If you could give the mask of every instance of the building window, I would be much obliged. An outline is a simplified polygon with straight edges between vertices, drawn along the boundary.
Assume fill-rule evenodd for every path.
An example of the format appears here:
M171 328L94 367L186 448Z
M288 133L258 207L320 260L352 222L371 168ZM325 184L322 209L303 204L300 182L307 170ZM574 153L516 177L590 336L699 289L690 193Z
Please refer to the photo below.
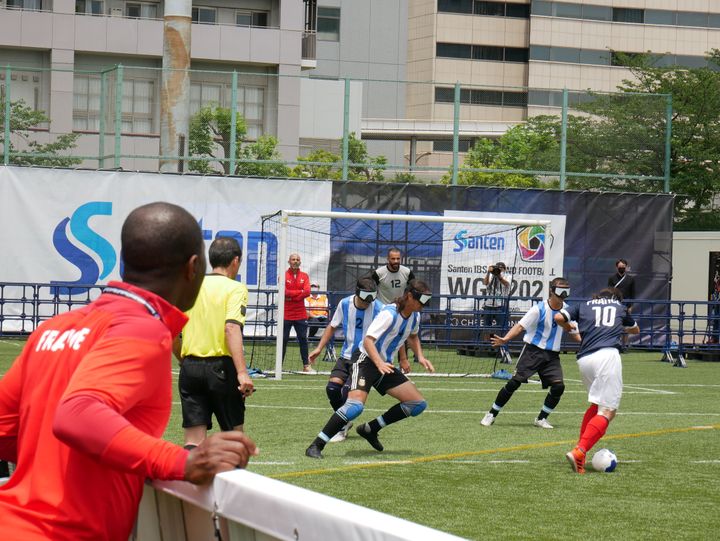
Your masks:
M529 59L529 52L528 48L522 48L504 47L504 60L507 62L516 62L527 63Z
M677 24L677 12L661 10L646 10L644 19L646 24L673 25Z
M530 14L530 4L524 4L506 3L506 17L513 18L529 18Z
M528 97L528 93L523 91L508 91L477 89L461 89L460 96L460 104L491 106L522 107L527 106ZM435 87L435 103L454 103L454 88L450 87Z
M582 9L581 11L582 6L578 4L570 4L555 2L554 5L554 15L558 17L569 18L581 18Z
M677 24L681 26L708 27L708 13L688 12L681 11L677 13Z
M156 133L154 126L155 94L155 82L151 80L126 78L123 82L121 129L123 133L148 134ZM73 129L80 131L98 131L100 116L101 82L100 77L75 75L74 81L73 110ZM112 103L114 88L109 88L108 103Z
M552 2L544 0L533 0L532 5L532 14L535 15L548 16L552 16Z
M583 5L582 8L582 18L589 20L612 21L612 7L608 6L607 7L603 6Z
M453 140L449 139L444 139L442 140L437 140L433 141L433 152L453 152ZM474 145L474 139L459 139L458 144L459 152L465 153L469 151Z
M339 41L340 27L340 8L318 7L317 24L317 39L325 41Z
M247 87L237 87L237 110L244 118L247 128L246 138L255 139L264 134L264 105L265 89L260 87ZM230 108L232 101L232 85L221 83L199 82L192 82L190 90L190 114L194 115L204 106L212 105Z
M436 53L437 57L450 58L468 59L472 58L472 46L465 44L443 43L436 43Z
M104 15L104 0L76 0L75 5L75 11L77 14L98 15Z
M503 91L485 90L471 90L470 103L474 105L480 105L501 106L503 103Z
M159 5L152 3L129 2L125 4L126 8L125 13L127 18L144 18L155 19L158 17L157 10Z
M76 74L74 78L73 107L73 129L80 131L99 131L99 126L100 103L101 87L101 82L99 77L85 76L81 76Z
M42 0L6 0L6 7L9 9L19 9L26 10L39 11L43 9Z
M438 12L450 13L469 14L473 14L473 0L438 0Z
M619 8L613 8L613 22L638 23L644 23L644 9Z
M440 58L468 59L489 61L524 62L528 61L528 48L499 47L497 46L475 45L446 43L436 43L436 56Z
M530 10L530 4L509 3L498 1L470 0L438 0L437 7L439 13L472 14L480 16L492 16L522 18L529 18Z
M476 60L499 61L503 61L503 47L485 46L477 45L472 46L473 52L473 59Z
M192 7L192 22L196 23L211 24L215 24L217 20L217 9L212 7Z
M505 2L482 1L476 0L474 3L474 14L484 16L498 16L502 17L505 16Z
M268 27L268 12L239 11L236 11L236 26L245 26Z
M153 124L153 117L155 97L154 89L155 85L154 81L141 79L123 80L122 113L122 131L131 133L144 134L154 133Z

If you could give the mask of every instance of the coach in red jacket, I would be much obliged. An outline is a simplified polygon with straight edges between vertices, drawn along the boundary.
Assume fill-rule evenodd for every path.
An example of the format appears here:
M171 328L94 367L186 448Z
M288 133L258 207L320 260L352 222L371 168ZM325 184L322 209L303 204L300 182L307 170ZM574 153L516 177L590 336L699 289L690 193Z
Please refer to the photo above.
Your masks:
M43 323L29 338L21 354L0 381L0 459L16 462L16 470L0 491L0 539L24 541L127 541L133 528L145 479L180 480L201 484L209 482L216 473L246 466L249 456L258 453L254 443L241 432L214 433L191 452L161 439L170 416L172 399L171 343L188 319L182 312L194 304L206 267L201 231L195 218L184 209L167 203L151 203L132 211L121 229L121 250L124 263L123 282L110 282L97 300L84 307L58 315Z
M285 274L285 298L283 340L283 361L284 359L291 328L295 328L296 333L300 347L300 352L303 365L303 372L312 372L309 362L308 351L308 326L306 310L304 301L310 294L310 280L308 274L300 271L301 259L300 254L294 253L289 256L289 267Z

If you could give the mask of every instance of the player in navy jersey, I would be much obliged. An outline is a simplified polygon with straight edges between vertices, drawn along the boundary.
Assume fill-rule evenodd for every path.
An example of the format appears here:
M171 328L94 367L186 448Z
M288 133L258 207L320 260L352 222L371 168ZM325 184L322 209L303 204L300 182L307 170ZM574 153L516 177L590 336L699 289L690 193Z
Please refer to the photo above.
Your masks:
M563 330L556 322L554 317L565 306L564 299L569 295L570 289L569 283L565 278L557 277L550 282L550 294L548 299L535 305L502 337L494 334L490 340L493 347L502 347L525 331L523 348L519 357L514 375L499 392L491 408L481 421L482 426L491 426L502 409L522 383L527 383L529 377L536 373L540 376L543 388L549 388L543 406L534 422L535 426L546 429L554 428L546 419L559 402L565 388L559 354Z
M427 408L427 402L412 382L404 375L412 370L407 360L399 360L400 368L394 366L393 359L404 341L410 346L418 362L429 372L434 372L433 364L423 355L418 334L419 328L420 312L431 300L430 288L424 282L414 279L409 282L402 297L397 298L395 302L384 307L370 325L360 347L352 356L353 363L347 400L332 416L323 429L307 449L305 455L312 458L322 458L322 452L327 442L349 422L358 417L362 413L369 391L373 387L382 395L388 394L400 401L375 419L357 427L357 433L369 442L372 447L379 451L384 450L376 434L385 426L422 413Z
M587 453L605 433L619 406L623 388L620 351L623 333L635 334L639 333L639 328L628 312L628 308L622 304L622 294L617 288L607 288L593 295L592 299L565 309L555 316L555 320L567 330L570 326L570 320L577 323L582 341L577 357L578 366L588 391L588 400L591 404L585 413L581 426L578 444L565 455L576 473L585 473L585 458Z
M348 388L345 384L349 377L352 367L351 359L354 352L359 349L366 332L373 320L385 305L377 299L377 286L371 278L362 278L357 281L355 294L344 298L339 302L331 321L324 331L317 346L309 355L310 362L314 363L334 335L336 329L340 327L344 329L345 340L342 347L340 356L331 372L326 388L326 392L332 408L335 412L345 403ZM343 441L353 423L349 422L332 438L332 442Z

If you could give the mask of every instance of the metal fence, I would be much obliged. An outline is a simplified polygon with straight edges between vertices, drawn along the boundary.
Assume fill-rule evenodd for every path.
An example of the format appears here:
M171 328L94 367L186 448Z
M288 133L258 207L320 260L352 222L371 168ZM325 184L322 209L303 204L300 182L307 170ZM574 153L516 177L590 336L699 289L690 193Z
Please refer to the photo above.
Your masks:
M669 192L672 103L669 95L615 93L393 80L345 79L277 75L272 68L238 71L193 70L178 73L153 67L112 65L67 71L15 66L0 67L0 144L3 164L139 170L246 176L437 182L494 185L501 177L513 185L570 188L605 187L630 191ZM162 143L161 88L177 75L188 75L190 128L175 140ZM73 93L53 93L51 85L72 77ZM160 148L175 148L172 154L162 154Z
M720 354L720 302L634 300L632 314L641 329L640 335L630 337L629 347L634 349L660 351L667 354L683 356L689 353L712 354L716 360ZM473 308L460 310L453 309L454 302L465 297L444 295L434 297L430 306L423 310L422 339L437 346L457 348L459 353L473 355L476 348L487 349L489 345L487 338L491 333L503 333L523 315L528 304L540 300L528 297L510 297L506 305L505 322L501 327L485 326L483 322L483 296L473 297ZM98 297L104 286L60 286L56 284L2 283L0 287L0 337L24 336L29 334L42 322L56 315L86 304ZM245 328L246 346L254 342L274 342L277 318L276 291L253 290ZM330 314L334 311L335 304L350 292L324 292L328 296ZM567 340L563 345L563 350L574 351L578 345ZM510 346L522 345L519 340ZM580 299L570 299L571 303Z

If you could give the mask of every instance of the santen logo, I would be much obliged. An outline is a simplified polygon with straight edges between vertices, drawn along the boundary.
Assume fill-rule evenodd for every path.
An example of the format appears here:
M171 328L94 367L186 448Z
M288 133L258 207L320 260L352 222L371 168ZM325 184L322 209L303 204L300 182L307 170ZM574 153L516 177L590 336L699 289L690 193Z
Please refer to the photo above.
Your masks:
M113 246L103 237L91 229L88 222L93 216L112 216L112 202L89 202L77 208L70 218L66 217L58 223L53 234L53 244L58 253L65 259L80 270L80 278L74 282L64 281L51 281L52 284L61 284L66 286L74 284L94 284L100 279L106 278L113 270L117 262L117 257ZM53 294L77 294L84 292L80 289L70 290L66 287L53 288ZM78 244L88 250L84 251L71 242L68 235L68 229ZM90 254L96 255L102 266L102 270L95 259Z
M453 252L461 252L465 250L476 250L501 251L505 249L505 238L501 236L479 235L468 236L468 230L462 230L457 233L453 239L456 245L453 249Z
M76 281L58 280L50 281L56 286L52 288L53 294L78 295L87 292L87 287L77 287L93 285L109 276L116 266L118 260L115 250L109 241L90 228L89 223L90 219L96 216L112 216L112 202L88 202L77 208L71 217L67 217L60 221L53 232L53 244L58 253L80 271L80 276ZM245 276L238 274L238 280L245 279L248 286L258 286L262 266L265 270L265 286L273 286L277 285L277 265L278 249L276 236L268 232L248 231L245 235L237 230L222 229L215 231L203 227L202 217L198 223L202 230L203 238L208 241L220 236L236 238L246 255L245 261L246 269Z

